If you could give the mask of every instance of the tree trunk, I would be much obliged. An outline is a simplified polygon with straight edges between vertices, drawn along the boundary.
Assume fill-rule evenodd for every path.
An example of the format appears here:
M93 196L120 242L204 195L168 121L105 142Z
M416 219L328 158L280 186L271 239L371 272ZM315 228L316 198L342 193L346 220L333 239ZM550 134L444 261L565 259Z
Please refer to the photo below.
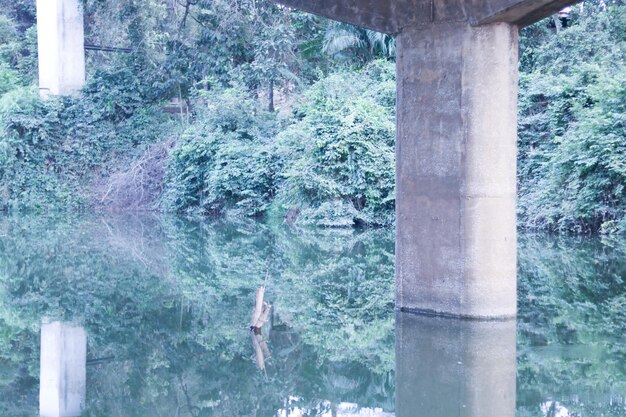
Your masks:
M268 110L269 112L273 112L275 111L274 100L274 83L273 79L270 79L269 83L268 94Z

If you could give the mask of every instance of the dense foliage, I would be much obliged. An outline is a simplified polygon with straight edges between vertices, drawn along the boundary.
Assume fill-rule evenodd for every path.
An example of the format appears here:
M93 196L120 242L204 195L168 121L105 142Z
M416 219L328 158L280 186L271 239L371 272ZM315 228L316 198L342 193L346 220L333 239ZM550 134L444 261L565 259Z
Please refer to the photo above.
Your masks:
M0 145L0 209L29 210L43 212L57 210L64 207L77 208L92 203L90 199L99 186L99 178L107 175L109 171L128 163L138 156L147 145L159 140L168 132L168 120L135 87L136 78L126 70L96 74L86 87L81 97L60 97L43 101L32 88L22 88L3 95L0 112L0 117L4 125L4 132Z
M376 61L359 71L340 71L316 83L294 104L292 119L287 119L265 112L259 112L254 100L236 88L201 94L206 106L197 112L195 122L184 132L172 154L162 208L180 211L220 214L258 216L266 214L282 216L286 213L299 223L329 226L349 226L359 223L373 225L387 225L392 223L394 206L394 106L395 84L393 65L387 62Z
M395 134L395 72L392 65L386 62L374 62L360 71L336 73L317 83L306 93L301 104L294 109L296 121L278 136L278 149L284 156L283 182L277 197L278 209L296 211L303 222L328 226L344 226L356 223L366 224L387 225L393 222L395 202L395 156L394 152Z
M526 227L586 233L598 230L609 233L626 230L626 7L622 5L600 6L586 2L582 6L574 8L573 24L555 34L545 28L541 22L525 30L521 50L519 171L520 201L519 207L521 224Z
M258 215L266 211L276 191L277 171L273 145L274 137L277 131L277 121L273 115L265 112L257 113L255 102L239 89L228 89L215 94L206 94L207 106L198 112L196 121L182 135L171 157L167 187L163 204L165 208L177 211L194 211L217 214L236 211L245 215Z
M87 44L128 47L130 53L87 52L89 83L80 95L41 102L32 87L36 79L36 31L33 0L3 1L0 17L0 209L50 211L65 209L136 210L163 210L207 215L284 217L290 222L323 226L388 225L394 221L394 38L286 9L267 0L162 2L157 0L112 1L84 0ZM521 227L580 233L626 231L626 129L624 120L626 96L626 7L620 2L587 1L573 8L566 28L547 19L521 31L519 151L519 215ZM169 118L160 111L168 103L174 103L180 114Z

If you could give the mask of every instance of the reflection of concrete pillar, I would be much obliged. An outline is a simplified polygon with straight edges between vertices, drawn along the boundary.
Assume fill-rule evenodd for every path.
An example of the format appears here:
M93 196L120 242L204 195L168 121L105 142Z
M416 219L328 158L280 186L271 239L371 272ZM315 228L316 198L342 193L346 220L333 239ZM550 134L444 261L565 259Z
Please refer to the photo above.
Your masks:
M50 95L66 95L81 89L85 81L85 63L83 17L83 12L78 0L37 0L38 59L39 63L39 82L40 94L44 97Z
M516 313L516 176L518 28L505 22L476 27L453 21L406 28L398 36L397 74L398 78L397 151L397 224L396 269L397 304L401 309L473 318L514 317Z
M514 417L516 394L516 321L467 321L419 316L406 313L398 313L396 320L396 409L397 417Z
M80 415L84 407L86 388L86 334L84 328L69 324L60 322L42 323L41 334L40 394L40 417L72 417Z

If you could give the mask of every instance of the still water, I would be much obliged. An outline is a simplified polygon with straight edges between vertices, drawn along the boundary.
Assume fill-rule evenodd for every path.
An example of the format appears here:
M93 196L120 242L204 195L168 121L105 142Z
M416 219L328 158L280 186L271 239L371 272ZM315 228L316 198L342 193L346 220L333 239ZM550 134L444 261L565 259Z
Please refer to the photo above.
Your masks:
M212 223L168 217L0 217L0 416L73 416L83 407L83 416L324 416L509 417L626 416L626 242L586 238L559 238L542 235L519 236L519 316L517 322L481 323L419 317L394 313L393 238L392 231L302 230L250 221ZM265 299L273 306L268 321L256 336L249 328L257 288L266 287Z

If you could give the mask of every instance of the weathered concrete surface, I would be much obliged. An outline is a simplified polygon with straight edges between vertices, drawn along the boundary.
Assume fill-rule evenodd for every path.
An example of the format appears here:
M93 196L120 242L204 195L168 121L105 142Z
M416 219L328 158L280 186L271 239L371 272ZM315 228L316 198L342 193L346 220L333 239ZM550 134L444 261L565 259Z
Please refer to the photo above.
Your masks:
M358 1L352 0L275 0L275 2L287 6L332 19L360 26L385 33L397 33L399 29L395 11L396 3L392 1L368 0L362 0Z
M439 23L461 22L476 25L498 22L504 22L519 25L527 25L550 15L567 5L576 2L571 0L381 0L274 0L278 3L329 18L391 34L397 34L407 29Z
M475 21L476 24L487 24L497 22L510 22L522 27L526 26L551 15L568 6L578 2L570 0L554 0L550 1L542 0L507 0L498 3L497 8L494 8L490 14L482 16Z
M397 121L397 184L396 305L403 310L448 316L487 319L515 317L516 310L516 179L518 28L552 14L573 1L559 0L274 0L279 3L342 21L397 35L398 102Z
M82 327L57 321L50 323L43 323L41 329L40 389L40 417L71 417L80 416L85 404L86 384L86 333Z
M515 417L516 391L516 320L486 322L424 317L405 313L398 313L396 320L396 417Z
M399 35L397 65L398 89L397 138L397 186L396 305L402 309L455 316L479 318L499 318L516 316L516 178L518 29L504 22L478 27L455 23L406 30Z
M65 95L73 93L81 89L85 81L85 62L83 16L82 8L79 4L79 0L37 0L37 19L39 74L39 86L42 97L50 95Z

